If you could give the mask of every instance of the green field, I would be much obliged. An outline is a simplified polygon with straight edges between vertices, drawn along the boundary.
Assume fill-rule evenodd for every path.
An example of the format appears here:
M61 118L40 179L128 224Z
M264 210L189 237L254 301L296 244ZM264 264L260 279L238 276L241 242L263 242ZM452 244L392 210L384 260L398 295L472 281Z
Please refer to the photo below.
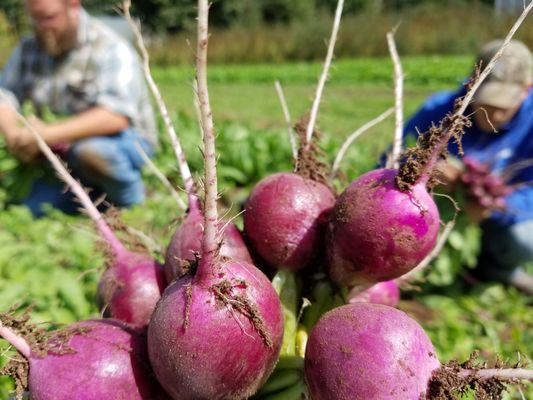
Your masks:
M67 217L57 212L39 220L33 220L24 208L6 205L23 190L25 173L8 155L0 141L0 310L6 310L14 304L21 306L33 305L33 320L51 327L99 315L94 301L97 280L105 262L92 226L85 217ZM322 64L209 66L210 91L219 153L219 189L222 195L221 210L235 213L255 182L268 173L291 169L291 157L286 126L274 86L275 79L283 85L293 122L309 110ZM477 348L483 358L492 361L497 355L515 364L517 357L533 358L533 318L531 299L499 284L488 284L466 289L459 278L463 265L473 264L478 242L478 229L462 222L451 236L449 243L430 269L426 282L421 284L418 291L405 290L400 307L415 317L429 333L441 360L456 359L463 362ZM344 138L364 123L391 107L394 100L391 60L384 59L335 60L319 113L318 124L322 134L320 143L326 152L328 162L332 162ZM195 175L201 174L200 136L193 102L192 67L173 67L153 71L167 104ZM182 212L168 193L147 170L148 199L144 205L122 212L123 220L136 231L129 235L143 242L159 257L179 221ZM428 94L436 90L455 88L468 73L471 60L467 57L415 57L402 60L406 75L404 99L405 114L410 115ZM351 147L341 168L343 176L334 183L340 189L351 179L371 168L392 139L394 120L390 118L366 134ZM175 159L163 129L161 129L161 148L154 162L175 185L180 185ZM10 384L5 378L0 385L0 399L7 399ZM533 398L532 385L522 389L525 398ZM509 398L521 398L518 390L513 389ZM11 353L7 350L0 353L4 363Z

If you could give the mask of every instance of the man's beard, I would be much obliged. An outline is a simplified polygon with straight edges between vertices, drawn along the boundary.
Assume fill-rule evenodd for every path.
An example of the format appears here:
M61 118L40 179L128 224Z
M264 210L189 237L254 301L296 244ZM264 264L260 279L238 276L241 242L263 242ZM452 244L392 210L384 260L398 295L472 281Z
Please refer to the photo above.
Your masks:
M37 31L36 33L36 37L39 43L46 53L55 58L62 56L75 46L77 39L77 31L70 25L65 31L59 34L49 30Z

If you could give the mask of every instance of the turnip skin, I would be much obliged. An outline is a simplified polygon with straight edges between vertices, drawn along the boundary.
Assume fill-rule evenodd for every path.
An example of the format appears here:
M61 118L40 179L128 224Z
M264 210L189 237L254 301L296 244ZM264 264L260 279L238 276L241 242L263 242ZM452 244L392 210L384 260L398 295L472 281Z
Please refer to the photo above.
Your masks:
M100 279L98 287L98 294L99 302L103 304L105 310L110 316L126 322L135 327L144 328L148 325L151 315L167 284L162 266L149 255L128 252L114 260L112 266L103 273Z
M68 344L75 352L71 354L55 354L49 351L45 357L30 356L29 392L32 400L99 400L103 399L154 400L170 399L154 378L148 362L146 343L146 338L119 321L111 319L82 321L72 324L70 328L88 328L85 332L73 335Z
M364 174L354 181L350 185L339 197L331 214L327 239L328 266L330 278L338 284L351 286L373 284L377 282L394 279L406 273L416 266L431 250L435 245L439 230L440 219L438 210L433 200L423 184L417 183L408 191L400 191L395 183L396 169L378 169Z
M312 400L361 399L418 400L424 398L432 372L440 366L431 342L418 323L397 309L379 304L363 303L355 303L339 307L323 315L310 334L307 344L305 359L305 374Z
M197 260L197 255L201 254L201 242L203 233L204 217L198 207L191 208L183 222L176 230L171 239L166 251L165 257L164 270L166 278L169 283L185 274L192 264ZM252 258L244 241L241 234L235 225L224 220L219 223L219 228L222 232L222 244L220 250L220 255L226 257L245 262L252 263Z
M366 302L386 305L394 308L398 303L400 298L400 290L397 283L393 280L378 282L367 289L354 295L351 293L348 294L348 303Z
M214 400L221 399L246 399L258 390L273 370L278 358L283 336L283 318L279 299L270 282L264 274L252 265L230 260L222 262L217 274L207 278L198 279L198 274L194 279L187 275L174 281L165 291L154 312L148 330L148 344L150 360L158 380L174 399ZM248 298L262 320L263 333L271 340L269 346L251 322L252 318L217 298L213 290L222 282L231 282L232 299Z
M324 247L325 228L328 214L335 202L334 194L327 186L293 173L277 173L263 179L254 187L246 204L244 215L244 232L255 252L272 267L296 270L304 268L319 255L319 250Z

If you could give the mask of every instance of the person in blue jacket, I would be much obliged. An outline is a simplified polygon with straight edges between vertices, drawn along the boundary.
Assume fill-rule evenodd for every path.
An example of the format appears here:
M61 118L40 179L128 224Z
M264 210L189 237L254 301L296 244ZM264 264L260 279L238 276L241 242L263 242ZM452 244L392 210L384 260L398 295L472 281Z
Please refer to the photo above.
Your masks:
M481 250L474 276L482 280L505 282L533 296L533 276L524 269L524 265L533 261L533 164L533 69L532 54L523 42L512 40L489 75L476 92L466 114L471 116L472 126L466 128L461 142L464 156L489 166L491 173L511 176L509 183L514 190L504 197L505 205L502 209L494 209L477 204L469 204L464 207L472 220L479 222L482 230ZM453 110L455 101L466 94L466 88L462 85L457 91L437 93L431 96L406 124L404 134L408 135L427 131L433 123L437 125L445 116ZM450 185L457 184L465 170L462 156L456 143L450 143L449 150L451 157L439 165L443 183ZM488 43L481 49L476 65L483 68L502 45L503 41L495 40Z

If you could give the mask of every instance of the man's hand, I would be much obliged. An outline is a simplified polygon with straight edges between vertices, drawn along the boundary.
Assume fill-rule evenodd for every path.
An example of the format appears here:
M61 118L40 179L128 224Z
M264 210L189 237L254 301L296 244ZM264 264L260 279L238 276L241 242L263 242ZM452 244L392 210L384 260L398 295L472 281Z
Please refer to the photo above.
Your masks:
M35 160L40 154L40 149L32 133L27 126L20 127L16 134L11 134L8 140L8 147L11 153L24 162L30 162ZM36 117L30 116L28 120L35 132L45 139L46 124Z
M489 217L491 213L491 208L482 206L479 202L475 201L476 200L467 199L464 204L464 210L470 222L476 224L480 223L485 219Z
M444 186L444 191L450 192L454 190L464 169L462 162L454 158L450 158L438 162L436 167L438 171L438 178Z

